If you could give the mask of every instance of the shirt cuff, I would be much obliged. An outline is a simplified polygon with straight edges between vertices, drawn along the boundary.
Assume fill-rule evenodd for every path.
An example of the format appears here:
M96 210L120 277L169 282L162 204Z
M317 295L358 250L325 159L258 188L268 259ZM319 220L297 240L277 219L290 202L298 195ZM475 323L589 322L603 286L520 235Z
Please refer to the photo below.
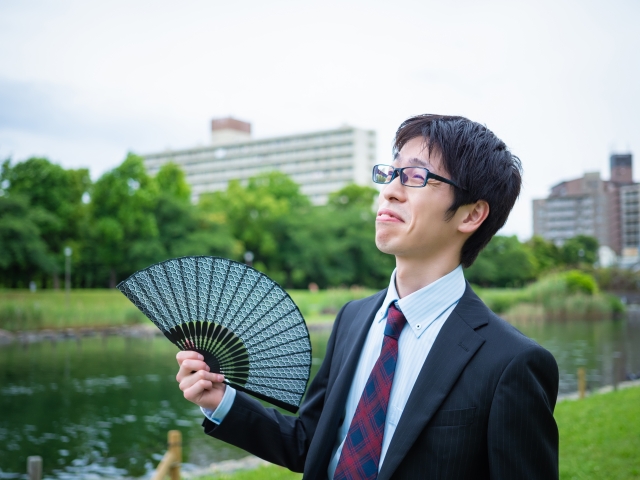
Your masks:
M209 420L218 425L222 422L230 410L233 405L235 398L236 394L236 390L228 385L227 385L222 399L220 403L216 409L212 410L200 407L202 412Z

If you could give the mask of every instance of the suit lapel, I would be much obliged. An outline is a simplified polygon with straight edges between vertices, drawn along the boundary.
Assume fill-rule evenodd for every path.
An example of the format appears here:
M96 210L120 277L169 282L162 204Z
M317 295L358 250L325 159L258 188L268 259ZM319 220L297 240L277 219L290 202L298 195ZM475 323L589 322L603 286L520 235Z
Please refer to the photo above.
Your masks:
M331 393L324 408L314 437L331 440L325 442L320 446L321 450L318 455L318 464L323 466L317 474L318 478L326 478L326 470L334 444L340 422L343 418L346 401L366 338L371 324L385 297L386 289L364 301L355 315L341 319L339 329L336 333L341 336L345 346L341 351L345 352L343 357L333 360L340 363L340 369L332 388Z
M474 329L487 323L488 310L468 285L461 300L445 322L434 343L421 370L407 402L385 457L378 479L383 480L390 478L417 438L439 408L468 362L485 341Z

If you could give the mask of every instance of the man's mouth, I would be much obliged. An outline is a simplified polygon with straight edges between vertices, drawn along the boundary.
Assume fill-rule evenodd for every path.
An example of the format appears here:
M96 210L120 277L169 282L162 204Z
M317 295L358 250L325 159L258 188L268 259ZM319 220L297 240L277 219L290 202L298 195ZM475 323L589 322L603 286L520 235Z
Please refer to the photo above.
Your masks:
M376 220L383 222L404 222L402 218L399 215L392 211L387 209L382 209L377 212Z

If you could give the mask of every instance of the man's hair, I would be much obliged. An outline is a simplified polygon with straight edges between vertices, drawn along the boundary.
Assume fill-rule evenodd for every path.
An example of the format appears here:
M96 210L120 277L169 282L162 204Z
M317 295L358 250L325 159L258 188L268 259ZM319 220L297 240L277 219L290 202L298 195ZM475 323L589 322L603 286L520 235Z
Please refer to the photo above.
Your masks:
M430 155L433 151L441 153L443 166L450 178L463 188L450 187L454 190L454 200L447 212L446 220L450 220L460 206L474 203L479 200L484 200L489 204L490 210L489 215L476 231L468 238L462 248L460 261L463 267L469 267L494 235L504 224L520 192L522 168L520 160L508 150L504 142L486 127L459 116L450 116L426 114L412 117L404 121L397 130L393 147L394 157L410 139L422 137Z

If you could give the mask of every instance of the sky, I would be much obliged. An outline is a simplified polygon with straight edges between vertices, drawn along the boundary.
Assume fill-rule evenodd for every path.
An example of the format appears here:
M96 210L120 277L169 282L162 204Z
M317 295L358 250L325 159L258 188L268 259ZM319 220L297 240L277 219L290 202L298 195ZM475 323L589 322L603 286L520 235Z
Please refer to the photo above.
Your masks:
M609 154L630 152L640 159L640 4L637 0L497 1L299 1L116 1L104 2L3 0L0 4L0 159L24 160L32 156L45 156L67 168L89 168L94 179L121 163L129 151L141 154L208 144L210 119L229 115L251 122L255 138L335 128L345 124L377 131L378 161L389 161L394 130L406 117L421 113L460 114L489 127L521 159L524 171L523 191L502 233L528 239L532 234L531 199L545 197L553 184L596 170L609 179ZM640 167L633 176L640 180Z

